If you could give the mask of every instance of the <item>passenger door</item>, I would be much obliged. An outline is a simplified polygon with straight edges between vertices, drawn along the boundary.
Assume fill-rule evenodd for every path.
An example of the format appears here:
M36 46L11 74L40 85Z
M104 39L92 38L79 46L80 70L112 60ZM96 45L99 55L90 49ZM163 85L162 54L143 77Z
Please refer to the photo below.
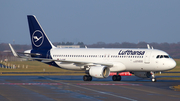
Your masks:
M150 64L151 51L147 51L145 54L144 61L145 64Z

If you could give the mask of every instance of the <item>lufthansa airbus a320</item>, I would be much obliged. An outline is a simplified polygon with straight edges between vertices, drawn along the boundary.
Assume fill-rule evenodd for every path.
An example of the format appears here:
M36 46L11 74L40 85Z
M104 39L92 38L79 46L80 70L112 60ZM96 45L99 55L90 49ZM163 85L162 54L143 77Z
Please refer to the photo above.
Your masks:
M109 48L80 48L76 49L72 48L58 48L54 46L48 38L38 21L34 15L28 15L27 17L28 21L31 40L32 45L32 49L30 50L24 51L25 56L31 59L32 59L51 65L61 68L65 69L74 70L80 70L85 71L86 75L83 76L83 80L86 81L91 81L92 77L99 78L106 78L109 76L110 72L117 72L117 74L118 75L116 75L112 76L112 80L115 81L121 81L121 77L118 73L124 72L128 72L132 73L136 76L143 78L149 78L154 82L156 81L155 74L155 72L157 72L169 70L175 68L176 64L176 62L165 52L161 50L153 49L147 48L149 49L145 49L115 48L117 49ZM11 45L9 44L13 54L17 57L21 57L15 51Z

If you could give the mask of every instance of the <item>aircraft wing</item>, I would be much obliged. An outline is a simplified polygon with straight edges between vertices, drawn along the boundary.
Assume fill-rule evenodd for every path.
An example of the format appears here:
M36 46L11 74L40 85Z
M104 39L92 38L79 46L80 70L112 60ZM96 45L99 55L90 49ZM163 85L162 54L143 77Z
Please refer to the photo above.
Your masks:
M113 64L111 63L102 63L90 62L78 61L64 60L57 60L53 59L41 58L31 58L29 59L40 60L43 62L50 62L55 61L63 63L74 63L74 65L88 66L93 65L101 65L109 67L113 67Z
M12 46L11 45L10 43L9 46L14 56L20 58L24 58L32 60L40 60L42 62L50 62L55 61L63 63L70 63L68 64L73 63L74 65L81 66L87 66L100 65L109 67L113 67L113 64L111 63L100 63L90 62L78 61L64 60L57 60L53 59L41 58L33 58L25 56L19 56ZM35 53L21 53L19 54L23 54L36 55L37 56L41 54Z

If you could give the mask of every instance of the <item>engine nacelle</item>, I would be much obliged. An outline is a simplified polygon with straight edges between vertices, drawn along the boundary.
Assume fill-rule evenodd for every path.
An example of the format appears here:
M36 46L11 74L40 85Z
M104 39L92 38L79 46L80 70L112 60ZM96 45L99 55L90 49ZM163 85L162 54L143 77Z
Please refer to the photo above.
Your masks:
M91 75L93 77L100 78L104 78L108 77L110 73L110 69L108 67L102 66L92 66L89 70L89 75Z
M135 76L142 78L151 78L151 73L149 72L133 72Z

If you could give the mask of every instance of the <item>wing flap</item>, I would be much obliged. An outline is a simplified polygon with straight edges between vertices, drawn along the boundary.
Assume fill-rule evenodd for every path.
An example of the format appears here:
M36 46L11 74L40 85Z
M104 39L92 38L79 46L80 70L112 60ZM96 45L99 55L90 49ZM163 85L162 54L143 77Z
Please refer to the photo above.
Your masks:
M26 54L36 56L40 56L42 54L36 53L29 53L17 52L19 54Z

